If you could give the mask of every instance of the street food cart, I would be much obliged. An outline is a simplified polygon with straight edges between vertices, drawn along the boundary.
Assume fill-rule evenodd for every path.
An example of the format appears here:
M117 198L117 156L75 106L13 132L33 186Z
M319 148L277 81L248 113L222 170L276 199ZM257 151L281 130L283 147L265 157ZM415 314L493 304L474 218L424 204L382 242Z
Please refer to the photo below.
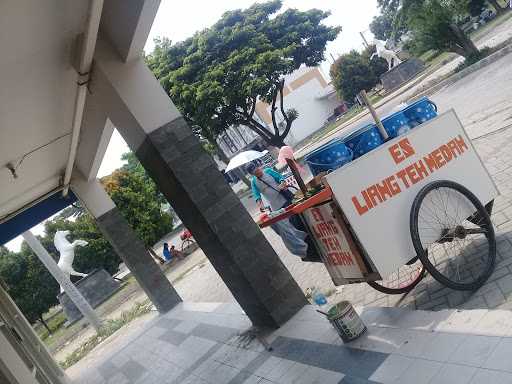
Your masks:
M423 277L426 270L443 285L459 290L475 290L483 284L493 271L496 254L495 234L490 216L493 201L498 191L454 111L450 110L379 146L360 157L325 175L322 179L323 189L309 198L304 198L277 215L259 221L261 228L296 214L301 217L335 285L366 282L379 291L391 294L403 293L412 289Z

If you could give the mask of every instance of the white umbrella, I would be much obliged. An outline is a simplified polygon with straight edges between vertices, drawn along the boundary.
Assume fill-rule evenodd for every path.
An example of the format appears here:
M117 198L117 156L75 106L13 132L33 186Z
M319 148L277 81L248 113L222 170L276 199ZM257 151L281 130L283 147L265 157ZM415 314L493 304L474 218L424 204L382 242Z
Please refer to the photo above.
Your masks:
M269 152L266 150L262 152L253 150L249 150L240 153L233 157L230 161L225 170L226 173L245 164L249 163L266 155Z

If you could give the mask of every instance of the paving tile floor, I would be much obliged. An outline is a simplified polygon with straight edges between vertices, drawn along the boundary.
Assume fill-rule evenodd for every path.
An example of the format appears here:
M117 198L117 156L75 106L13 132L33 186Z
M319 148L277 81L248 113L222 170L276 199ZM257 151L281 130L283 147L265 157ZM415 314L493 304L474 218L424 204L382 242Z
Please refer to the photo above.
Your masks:
M374 383L477 384L512 383L512 312L496 310L473 310L413 311L408 309L359 307L358 311L369 329L357 340L344 344L326 319L311 306L307 306L281 328L273 332L263 332L257 337L247 333L251 323L237 304L188 303L184 302L167 314L154 319L110 346L109 353L93 352L67 371L71 384L149 384L153 383L226 384L312 384L370 384ZM270 345L271 350L265 349L265 344Z

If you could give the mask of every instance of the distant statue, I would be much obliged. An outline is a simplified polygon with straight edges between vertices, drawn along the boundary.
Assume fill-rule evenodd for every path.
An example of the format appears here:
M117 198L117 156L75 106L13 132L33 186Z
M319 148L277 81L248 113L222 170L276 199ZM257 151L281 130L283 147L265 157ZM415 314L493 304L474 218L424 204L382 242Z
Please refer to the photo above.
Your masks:
M370 57L370 61L376 55L380 58L382 58L386 60L388 64L388 70L391 70L395 66L403 62L400 60L395 52L386 48L386 42L374 38L374 43L376 47L376 52Z
M66 236L71 232L67 230L65 231L57 231L54 238L54 244L60 255L58 266L66 275L69 280L70 275L84 277L88 274L81 273L74 270L72 265L75 257L74 248L78 246L85 246L89 244L83 240L75 240L72 244L67 240ZM61 292L64 291L61 285Z

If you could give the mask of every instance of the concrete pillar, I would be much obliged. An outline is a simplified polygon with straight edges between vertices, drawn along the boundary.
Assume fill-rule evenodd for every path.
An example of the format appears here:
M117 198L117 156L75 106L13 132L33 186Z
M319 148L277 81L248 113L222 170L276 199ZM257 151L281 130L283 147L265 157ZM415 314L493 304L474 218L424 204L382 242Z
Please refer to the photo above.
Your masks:
M70 280L59 267L40 242L30 231L26 231L22 235L24 239L32 250L37 256L56 280L83 315L86 320L98 331L101 327L101 321L85 298L82 295Z
M170 310L182 300L158 265L154 261L142 242L115 205L97 179L88 182L75 174L72 179L71 184L72 190L95 219L100 230L107 239L124 262L157 309L161 314Z
M306 299L297 284L222 176L212 158L203 149L199 141L145 64L142 58L124 64L104 41L98 41L93 76L91 84L91 97L106 110L108 116L181 218L243 309L255 325L276 327L284 323L306 303Z

